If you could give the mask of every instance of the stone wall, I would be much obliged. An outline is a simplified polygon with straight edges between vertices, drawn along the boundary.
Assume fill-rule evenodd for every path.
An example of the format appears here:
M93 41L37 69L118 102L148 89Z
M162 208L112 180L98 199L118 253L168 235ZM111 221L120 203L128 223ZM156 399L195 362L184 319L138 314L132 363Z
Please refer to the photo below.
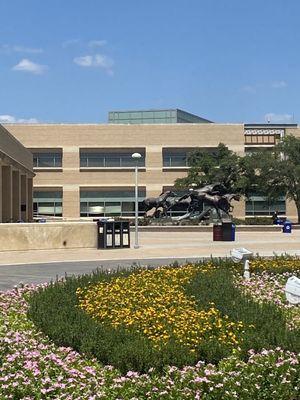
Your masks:
M76 248L97 248L97 227L95 222L54 222L52 223L40 223L30 224L26 223L14 224L0 224L0 251L21 250L65 249Z

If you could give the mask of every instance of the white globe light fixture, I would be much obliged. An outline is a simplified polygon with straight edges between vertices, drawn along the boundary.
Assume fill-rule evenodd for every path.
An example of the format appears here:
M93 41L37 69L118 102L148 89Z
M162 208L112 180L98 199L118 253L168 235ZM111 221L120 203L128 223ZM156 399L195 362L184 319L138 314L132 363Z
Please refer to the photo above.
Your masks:
M137 153L133 153L131 157L135 162L135 241L134 248L139 248L138 235L138 162L140 158L141 160L141 154L136 152Z

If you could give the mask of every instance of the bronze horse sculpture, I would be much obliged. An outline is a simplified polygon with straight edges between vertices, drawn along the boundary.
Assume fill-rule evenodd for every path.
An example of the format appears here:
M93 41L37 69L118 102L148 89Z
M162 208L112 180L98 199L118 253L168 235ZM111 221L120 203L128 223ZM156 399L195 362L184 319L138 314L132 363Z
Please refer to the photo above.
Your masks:
M215 209L220 220L222 220L222 210L227 216L233 210L233 206L231 205L231 201L234 200L238 201L241 197L237 194L229 193L226 194L226 189L221 184L216 183L208 185L198 189L191 189L181 197L172 191L163 192L156 198L147 198L142 202L146 217L148 211L155 208L153 215L156 218L161 217L167 217L167 212L177 205L183 206L187 212L183 215L179 217L173 217L173 219L179 221L197 216L200 221L208 216Z
M157 197L150 197L143 200L142 205L146 217L148 211L153 210L151 209L155 208L153 215L154 217L158 218L162 214L163 216L167 216L168 205L167 200L167 199L171 197L175 197L176 195L174 192L170 191L165 191L167 192L163 192ZM162 211L159 210L159 208L162 208Z
M204 219L206 215L211 213L212 210L216 210L219 219L222 220L221 210L227 215L233 210L233 206L231 205L231 201L234 200L239 201L241 197L237 194L221 194L214 190L216 187L216 185L208 185L203 188L199 189L192 189L186 194L179 199L179 202L183 201L188 198L190 198L190 205L188 209L186 214L177 219L180 220L188 218L194 214L200 211L199 220ZM206 206L206 209L203 208Z

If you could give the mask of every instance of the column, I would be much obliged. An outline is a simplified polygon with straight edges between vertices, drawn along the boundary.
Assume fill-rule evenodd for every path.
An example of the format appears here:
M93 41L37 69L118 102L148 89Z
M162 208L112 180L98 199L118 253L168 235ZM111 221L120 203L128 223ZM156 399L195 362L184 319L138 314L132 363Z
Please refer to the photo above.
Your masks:
M28 220L28 205L27 182L27 176L25 175L21 175L21 220L27 222Z
M33 178L27 178L27 197L28 215L28 222L31 222L33 219Z
M13 171L12 176L12 212L13 222L16 222L20 220L21 216L21 194L20 175L19 171Z
M12 170L11 166L2 166L2 218L3 222L12 222Z
M79 219L80 217L80 193L78 185L66 184L63 187L63 217L69 219Z

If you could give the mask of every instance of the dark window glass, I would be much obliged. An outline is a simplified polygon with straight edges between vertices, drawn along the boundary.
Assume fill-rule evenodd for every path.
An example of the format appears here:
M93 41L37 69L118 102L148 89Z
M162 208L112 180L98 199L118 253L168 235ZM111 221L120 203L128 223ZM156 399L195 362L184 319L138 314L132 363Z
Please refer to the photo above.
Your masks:
M141 167L145 166L145 157L142 153L142 157L136 161L136 160L132 159L132 153L89 153L81 152L80 157L80 167L101 168L110 168L129 167L133 167L137 164Z
M62 217L62 191L37 191L35 190L33 194L34 212L34 216L57 216Z
M80 214L82 217L97 216L134 216L135 206L134 189L114 190L108 189L102 191L90 190L81 190L80 195ZM139 188L139 215L143 215L143 211L141 205L142 200L145 198L145 188Z
M33 166L39 168L61 168L62 166L62 154L60 153L54 153L50 152L48 153L33 153Z
M181 154L165 154L163 158L163 166L166 167L184 167L188 165L187 160L187 154L185 153Z
M286 204L285 200L281 200L273 203L270 203L265 200L247 200L245 206L245 212L246 216L267 216L272 215L276 210L278 214L282 214L281 215L286 213Z

